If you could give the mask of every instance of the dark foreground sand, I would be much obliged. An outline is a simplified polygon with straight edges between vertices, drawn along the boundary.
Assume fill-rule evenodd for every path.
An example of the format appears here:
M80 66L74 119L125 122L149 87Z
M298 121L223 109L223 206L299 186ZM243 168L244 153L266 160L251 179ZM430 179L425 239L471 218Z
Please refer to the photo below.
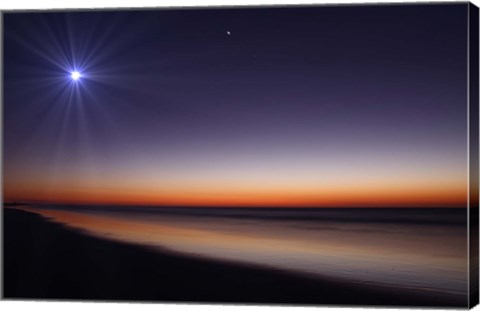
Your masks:
M316 279L266 268L189 257L171 253L154 251L144 247L101 239L83 234L48 221L36 214L4 207L4 268L4 298L59 299L75 300L79 299L92 300L216 302L247 303L356 305L449 306L466 307L466 297L410 290L357 285L329 279Z

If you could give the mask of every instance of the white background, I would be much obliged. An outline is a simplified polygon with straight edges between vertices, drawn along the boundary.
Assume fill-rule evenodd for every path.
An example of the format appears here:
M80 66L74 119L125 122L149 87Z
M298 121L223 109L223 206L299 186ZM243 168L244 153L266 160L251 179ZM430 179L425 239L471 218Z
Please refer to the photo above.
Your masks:
M264 5L301 4L356 3L377 3L400 2L404 3L415 2L428 2L426 1L413 1L409 0L397 1L373 0L278 0L166 0L71 0L43 0L39 1L31 0L0 0L0 10L21 9L79 8L102 8L157 7L180 6L193 6ZM98 311L107 309L117 311L151 311L155 310L176 311L272 311L283 310L288 311L313 310L311 309L336 311L345 310L357 310L359 309L331 307L287 307L231 305L168 304L134 303L105 303L54 302L24 301L20 302L16 301L0 301L0 307L1 311L24 310L47 311L58 311L62 310L75 311L83 311L87 309L90 311ZM362 310L368 311L379 310L386 310L381 308L362 308ZM480 7L480 0L473 1L473 3ZM478 306L476 310L480 309Z

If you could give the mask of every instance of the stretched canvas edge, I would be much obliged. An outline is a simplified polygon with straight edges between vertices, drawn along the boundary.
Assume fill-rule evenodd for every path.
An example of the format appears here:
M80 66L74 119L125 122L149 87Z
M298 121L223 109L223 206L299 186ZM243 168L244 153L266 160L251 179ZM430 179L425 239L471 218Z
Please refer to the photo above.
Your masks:
M468 11L468 109L469 155L468 163L469 167L468 222L468 239L469 261L468 266L469 276L469 300L468 305L471 309L479 303L479 9L473 4L469 2Z

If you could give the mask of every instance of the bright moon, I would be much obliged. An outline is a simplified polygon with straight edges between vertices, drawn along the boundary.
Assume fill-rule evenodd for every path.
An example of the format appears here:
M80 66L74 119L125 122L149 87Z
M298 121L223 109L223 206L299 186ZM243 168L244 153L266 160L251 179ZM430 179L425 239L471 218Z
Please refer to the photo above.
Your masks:
M81 74L77 71L73 71L71 74L71 78L76 81L77 80L81 77Z

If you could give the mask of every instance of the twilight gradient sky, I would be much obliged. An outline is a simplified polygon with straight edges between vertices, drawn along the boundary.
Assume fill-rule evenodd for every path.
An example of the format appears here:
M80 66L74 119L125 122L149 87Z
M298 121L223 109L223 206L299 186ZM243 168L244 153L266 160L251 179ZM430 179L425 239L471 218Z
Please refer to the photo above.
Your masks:
M467 2L461 4L234 9L51 13L6 13L4 17L4 192L5 200L28 200L45 202L231 206L465 206L467 189ZM70 71L77 69L83 76L76 82L70 79Z

